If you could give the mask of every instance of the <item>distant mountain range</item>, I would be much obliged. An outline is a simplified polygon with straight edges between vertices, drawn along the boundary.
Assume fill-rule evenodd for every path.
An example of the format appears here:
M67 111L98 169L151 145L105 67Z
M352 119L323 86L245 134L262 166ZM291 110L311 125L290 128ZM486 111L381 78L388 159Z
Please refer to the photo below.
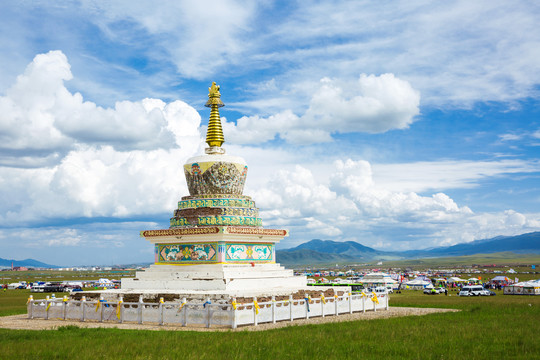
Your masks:
M458 256L504 252L540 254L540 231L516 236L499 236L494 238L474 241L473 242L446 247L440 247L424 250L411 250L402 252L377 250L352 241L342 242L315 239L291 249L276 251L276 261L285 265L298 264L304 264L348 262L367 262L377 260L398 260Z
M22 267L43 268L58 268L58 266L48 264L32 259L19 260L7 259L0 258L0 267L7 267L11 268L11 266L16 267Z
M502 236L446 247L440 247L423 250L412 250L400 252L377 250L352 241L343 242L315 239L290 249L276 251L276 261L282 264L288 265L324 264L339 263L366 262L381 260L397 260L431 258L509 252L520 254L540 254L540 232L535 232L514 236ZM58 266L47 264L33 259L19 260L13 260L0 258L0 267L20 267L45 268L58 268Z

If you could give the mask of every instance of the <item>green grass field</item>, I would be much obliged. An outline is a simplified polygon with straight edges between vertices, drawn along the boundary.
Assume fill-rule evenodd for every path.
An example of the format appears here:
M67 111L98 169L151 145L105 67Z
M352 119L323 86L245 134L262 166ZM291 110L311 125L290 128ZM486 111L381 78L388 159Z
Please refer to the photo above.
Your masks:
M0 358L5 359L262 359L488 359L540 359L540 296L505 296L462 298L451 292L451 296L437 295L424 295L420 292L406 291L391 296L391 306L437 307L461 309L461 312L319 325L297 326L258 332L241 331L237 332L144 331L109 329L81 329L71 326L52 331L8 330L0 329ZM28 290L12 290L0 295L0 314L24 313Z

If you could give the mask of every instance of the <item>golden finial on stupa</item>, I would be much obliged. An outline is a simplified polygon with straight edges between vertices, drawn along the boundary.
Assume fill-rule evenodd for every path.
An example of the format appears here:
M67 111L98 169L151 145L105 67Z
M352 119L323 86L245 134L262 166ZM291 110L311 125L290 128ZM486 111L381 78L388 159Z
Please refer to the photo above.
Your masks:
M224 138L220 118L219 112L218 108L225 105L220 98L221 95L219 91L220 87L214 81L209 89L208 100L205 106L211 108L210 116L207 130L206 141L210 148L219 147L224 143Z

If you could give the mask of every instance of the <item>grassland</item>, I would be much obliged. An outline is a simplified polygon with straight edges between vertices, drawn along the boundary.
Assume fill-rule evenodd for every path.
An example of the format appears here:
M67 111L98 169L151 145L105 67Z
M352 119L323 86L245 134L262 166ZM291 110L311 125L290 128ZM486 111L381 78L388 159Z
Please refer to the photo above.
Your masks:
M385 267L390 267L409 266L425 268L427 266L445 267L443 266L464 266L472 264L485 265L491 265L495 264L501 266L524 267L524 265L536 264L540 264L540 255L536 254L518 254L510 252L498 252L500 253L480 254L448 257L428 258L404 260L387 261L383 262Z
M12 359L198 359L435 359L540 359L540 343L537 338L540 331L540 296L505 296L462 298L451 292L451 296L437 295L424 295L420 292L406 291L391 296L391 306L437 307L461 309L456 313L445 313L422 316L291 327L260 332L196 332L144 331L109 329L82 329L71 326L52 331L10 330L0 329L1 359ZM29 293L25 290L12 290L0 295L0 308L12 306L9 312L24 313L26 297Z

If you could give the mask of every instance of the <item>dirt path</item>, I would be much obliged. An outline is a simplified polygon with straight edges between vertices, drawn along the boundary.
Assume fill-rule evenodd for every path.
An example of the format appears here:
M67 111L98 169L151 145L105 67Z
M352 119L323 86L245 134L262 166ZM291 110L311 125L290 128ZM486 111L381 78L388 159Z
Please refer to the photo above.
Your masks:
M318 317L309 319L300 319L293 322L285 321L279 322L275 324L267 323L256 326L242 326L235 330L228 328L210 328L190 326L186 327L165 325L161 326L154 324L119 323L107 322L102 323L98 322L84 322L69 320L56 320L28 319L26 315L19 315L0 317L0 328L13 329L42 330L53 330L63 326L73 325L83 328L112 328L136 330L136 329L149 330L195 331L258 331L284 327L311 324L331 323L349 321L367 320L405 316L416 316L444 312L455 312L460 310L448 309L424 308L391 307L387 310L380 310L376 312L371 311L364 313L345 314L337 316Z

